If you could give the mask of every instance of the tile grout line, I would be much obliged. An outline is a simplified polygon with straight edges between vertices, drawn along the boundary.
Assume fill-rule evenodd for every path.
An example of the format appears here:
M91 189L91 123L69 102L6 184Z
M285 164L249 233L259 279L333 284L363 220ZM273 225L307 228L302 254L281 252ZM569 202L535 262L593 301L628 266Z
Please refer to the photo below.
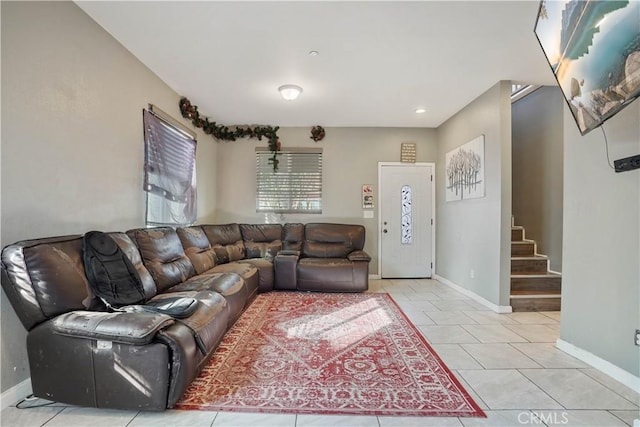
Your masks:
M537 361L525 353L523 352L513 345L514 343L513 343L509 342L508 345L516 351L521 354L526 358L528 359L538 366L538 368L527 368L530 369L547 369L541 364ZM532 342L527 342L529 343L515 343L516 344L536 344Z
M520 371L524 368L517 369L517 371L531 383L537 388L545 394L552 400L557 403L565 410L570 410L567 408L556 399L548 393L540 386L534 381L524 373Z
M596 368L574 368L579 371L584 375L593 380L618 396L634 405L638 408L640 408L640 406L639 402L634 402L628 399L624 396L619 393L598 379L593 377L587 373L582 371L585 370L594 369ZM634 391L630 389L632 393L636 393ZM623 384L620 384L624 387L627 387ZM639 400L640 399L640 395L638 395ZM640 419L640 415L639 413L639 417Z

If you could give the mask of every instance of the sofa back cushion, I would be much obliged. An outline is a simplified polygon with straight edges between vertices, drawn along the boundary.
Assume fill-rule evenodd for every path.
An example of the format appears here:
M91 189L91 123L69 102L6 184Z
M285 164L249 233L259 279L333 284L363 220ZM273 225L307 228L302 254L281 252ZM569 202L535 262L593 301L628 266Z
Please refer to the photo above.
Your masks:
M127 234L139 248L143 263L150 273L156 284L158 292L161 293L167 289L177 284L182 282L195 275L195 270L189 259L184 252L181 242L175 230L169 227L157 227L159 228L140 229L128 230Z
M156 285L149 271L144 265L139 249L127 234L123 232L110 232L112 233L107 233L117 244L127 256L134 266L141 280L144 289L145 297L148 300L157 294L157 290Z
M240 224L240 229L244 243L245 249L245 254L246 258L274 258L282 248L282 237L283 227L279 224Z
M176 230L184 249L185 253L190 260L197 274L200 274L213 268L216 264L216 255L206 235L201 226L192 226L190 227L179 228Z
M244 242L245 252L245 256L247 259L260 258L264 258L271 259L275 257L282 248L282 241L280 240L270 242L260 242L246 241Z
M302 257L327 258L344 258L350 253L355 250L362 250L364 246L365 236L365 229L362 225L340 224L316 223L310 223L305 226L305 238L302 248Z
M2 285L19 318L27 330L48 319L69 311L86 309L83 302L89 295L89 285L84 270L82 251L83 239L82 235L74 235L22 241L5 247L2 252Z
M302 251L302 243L304 239L304 235L305 229L304 224L300 223L286 223L283 228L283 249L286 250Z
M217 225L201 225L215 253L217 264L222 264L243 259L245 256L245 249L240 230L239 225L235 224Z
M283 228L281 224L240 224L239 226L243 241L270 242L282 239Z
M348 245L341 243L333 243L309 241L304 241L302 247L302 257L319 258L346 258L351 251Z

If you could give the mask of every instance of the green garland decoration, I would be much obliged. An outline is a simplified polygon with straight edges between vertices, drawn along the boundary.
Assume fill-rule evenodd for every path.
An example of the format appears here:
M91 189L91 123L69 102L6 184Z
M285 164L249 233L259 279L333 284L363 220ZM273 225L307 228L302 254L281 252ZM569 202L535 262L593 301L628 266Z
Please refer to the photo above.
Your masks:
M273 166L274 173L278 170L278 165L279 161L277 157L282 148L277 133L280 127L264 126L230 126L218 125L215 121L211 121L207 118L201 118L197 106L193 105L186 97L182 97L179 104L180 110L183 117L191 120L192 124L198 128L202 128L205 133L211 135L219 140L226 141L234 141L240 138L257 138L260 142L264 136L268 141L268 146L272 156L269 161Z

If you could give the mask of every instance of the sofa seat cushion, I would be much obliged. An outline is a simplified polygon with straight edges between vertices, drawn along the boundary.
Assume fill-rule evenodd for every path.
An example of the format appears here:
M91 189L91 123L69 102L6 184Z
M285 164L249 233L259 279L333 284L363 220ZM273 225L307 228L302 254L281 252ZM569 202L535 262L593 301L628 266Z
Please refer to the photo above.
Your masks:
M244 280L238 275L234 273L209 273L195 276L186 281L167 290L168 293L207 290L214 291L222 295L227 302L229 313L229 327L236 321L244 308L248 293Z
M252 258L242 260L242 264L249 264L257 268L259 277L258 284L258 291L262 293L263 292L267 292L273 290L274 284L274 263L272 259L266 258Z
M298 261L297 272L297 289L307 291L322 291L329 292L352 291L354 281L353 268L353 263L344 258L302 258Z
M247 302L246 307L251 300L257 295L259 280L259 273L257 268L243 260L242 262L229 262L231 263L217 265L203 274L220 273L234 273L242 277L245 282L247 290Z

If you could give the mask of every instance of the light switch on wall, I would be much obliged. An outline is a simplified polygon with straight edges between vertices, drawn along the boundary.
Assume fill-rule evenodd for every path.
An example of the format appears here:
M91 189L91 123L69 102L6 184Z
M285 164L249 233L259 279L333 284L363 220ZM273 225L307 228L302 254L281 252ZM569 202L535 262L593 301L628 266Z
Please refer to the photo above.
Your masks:
M371 210L364 210L363 213L363 217L366 218L374 218L374 212Z

